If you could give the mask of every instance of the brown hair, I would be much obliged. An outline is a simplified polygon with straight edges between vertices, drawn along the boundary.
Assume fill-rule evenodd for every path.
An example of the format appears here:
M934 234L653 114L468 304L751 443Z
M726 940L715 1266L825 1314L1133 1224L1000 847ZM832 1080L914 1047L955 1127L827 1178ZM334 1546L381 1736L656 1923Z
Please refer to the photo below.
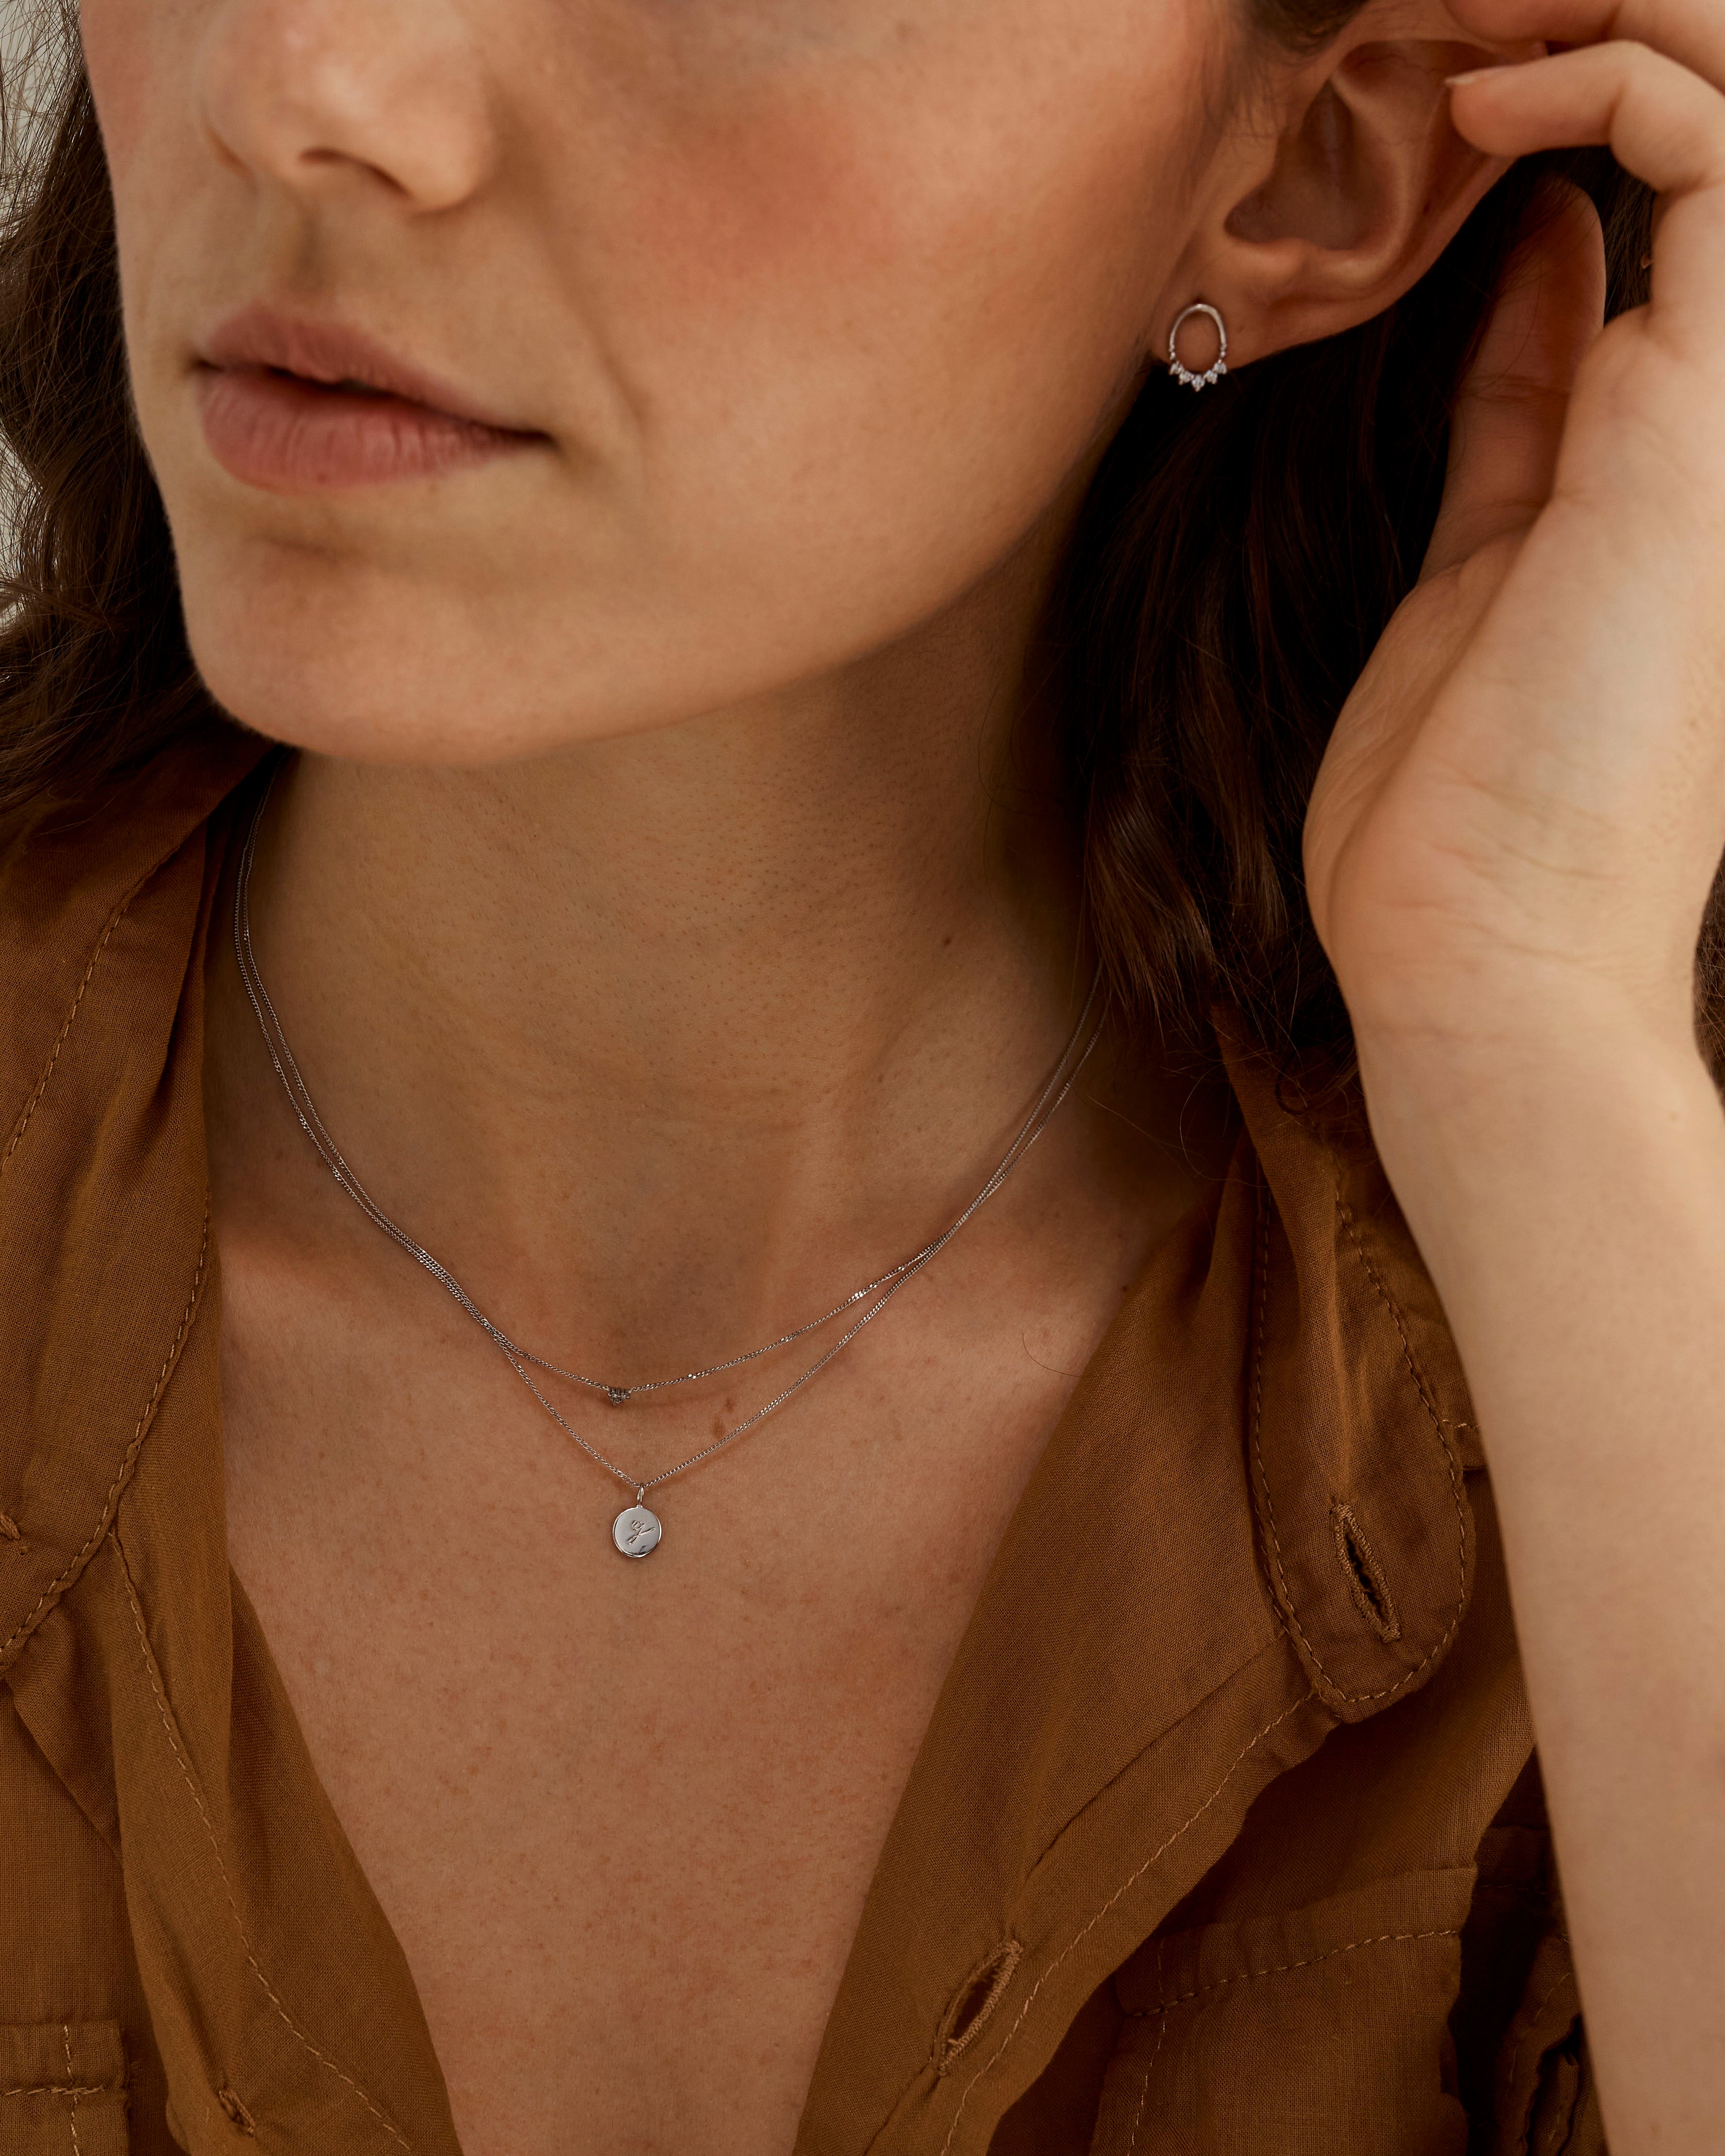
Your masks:
M1171 1039L1203 1040L1211 1004L1225 998L1279 1055L1311 1049L1346 1065L1349 1029L1302 899L1300 834L1316 769L1339 708L1419 568L1442 490L1450 409L1507 260L1544 179L1555 170L1589 189L1606 223L1614 310L1643 300L1651 198L1601 153L1528 160L1499 185L1430 275L1397 308L1348 336L1262 362L1197 400L1156 372L1101 465L1053 609L1065 770L1083 844L1087 912L1113 996L1127 1016ZM90 94L69 19L50 6L44 34L58 89L28 140L9 132L4 146L10 208L0 234L0 431L20 471L0 648L0 814L89 793L198 725L223 722L198 679L186 644L167 523L131 413L120 316L111 200ZM1361 0L1253 0L1258 28L1292 49L1315 49L1358 13Z
M1424 561L1442 495L1455 394L1476 353L1509 257L1561 180L1587 189L1605 225L1612 312L1645 300L1653 198L1602 151L1526 159L1499 182L1427 277L1388 313L1335 340L1280 354L1198 399L1153 378L1106 455L1086 505L1053 609L1068 784L1082 826L1086 902L1093 935L1117 1004L1168 1040L1203 1040L1209 1007L1225 1001L1283 1063L1307 1050L1344 1075L1352 1060L1347 1016L1304 901L1301 841L1310 793L1336 717ZM1327 0L1273 0L1277 28L1313 39L1358 9Z
M0 162L8 195L0 237L0 434L12 463L8 572L0 582L0 817L44 795L75 798L130 768L214 710L189 660L166 514L134 420L121 326L112 207L105 160L73 19L53 1L34 11L34 41L11 65L33 88L47 87L43 107L28 114L8 83Z

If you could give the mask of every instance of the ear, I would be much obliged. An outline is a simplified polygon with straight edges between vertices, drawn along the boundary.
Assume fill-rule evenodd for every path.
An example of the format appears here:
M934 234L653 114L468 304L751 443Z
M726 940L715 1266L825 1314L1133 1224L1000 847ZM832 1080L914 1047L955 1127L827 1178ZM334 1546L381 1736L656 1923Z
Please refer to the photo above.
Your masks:
M1168 321L1196 300L1218 306L1229 323L1230 365L1338 334L1387 310L1425 274L1508 163L1476 151L1452 126L1447 76L1544 50L1527 39L1492 46L1463 28L1440 0L1372 0L1341 36L1316 56L1272 62L1260 85L1221 137L1202 192L1205 205L1167 299ZM1195 322L1186 364L1201 369L1214 357L1214 331Z

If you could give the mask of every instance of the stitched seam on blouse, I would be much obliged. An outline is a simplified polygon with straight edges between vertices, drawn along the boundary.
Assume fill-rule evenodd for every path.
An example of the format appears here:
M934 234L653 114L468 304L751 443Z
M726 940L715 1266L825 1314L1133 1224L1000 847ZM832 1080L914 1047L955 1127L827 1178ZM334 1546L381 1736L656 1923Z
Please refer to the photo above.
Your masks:
M1296 1604L1283 1566L1272 1492L1262 1455L1263 1353L1269 1286L1269 1214L1266 1189L1260 1176L1259 1186L1260 1300L1255 1327L1253 1398L1253 1446L1264 1496L1276 1579L1286 1602L1291 1627L1323 1678L1348 1705L1371 1705L1405 1691L1448 1646L1459 1627L1466 1603L1466 1518L1463 1492L1452 1447L1445 1440L1442 1424L1413 1356L1399 1310L1363 1249L1337 1183L1335 1203L1355 1254L1389 1313L1402 1342L1404 1359L1444 1455L1457 1512L1461 1594L1455 1612L1445 1632L1419 1662L1394 1685L1370 1693L1349 1693L1335 1681L1301 1623Z
M1167 2030L1167 2016L1165 2013L1162 2017L1156 2044L1144 2072L1139 2100L1134 2116L1126 2156L1134 2156L1138 2145L1138 2138L1147 2104L1148 2090L1157 2058L1159 2054Z
M1452 1927L1409 1933L1378 1935L1349 1943L1317 1955L1289 1964L1246 1970L1211 1982L1186 1993L1160 2000L1146 2008L1126 2010L1131 2018L1149 2018L1153 2014L1165 2014L1168 2009L1235 1984L1316 1966L1337 1956L1381 1943L1405 1943L1461 1936L1458 1930Z
M76 2120L78 2097L75 2091L72 2093L69 2123L73 2156L80 2156L80 2147ZM72 2076L74 2071L69 2025L62 2023L63 2044L69 2076Z
M1003 2056L1045 1984L1125 1895L1194 1824L1214 1804L1248 1756L1282 1722L1319 1697L1313 1687L1274 1719L1246 1745L1204 1803L1121 1883L1037 1979L997 2048L965 2086L940 2155L948 2156L971 2093Z
M0 1154L0 1173L3 1173L22 1141L50 1081L99 963L110 939L142 891L185 844L183 838L157 860L116 902L100 933L38 1081L18 1117L3 1154Z
M314 2058L349 2087L367 2110L405 2150L412 2145L356 2080L317 2047L295 2021L272 1988L256 1957L248 1937L212 1820L177 1735L146 1630L141 1608L116 1530L108 1536L116 1552L151 1690L165 1732L208 1837L234 1925L249 1966L280 2019L304 2048Z
M25 2098L54 2096L74 2099L117 2092L115 2088L104 2085L43 2084L35 2086L0 2088L0 2099L13 2097Z
M1166 2035L1168 2020L1165 2012L1161 2018L1156 2044L1146 2065L1137 2106L1135 2112L1126 2156L1134 2156L1147 2105L1150 2082ZM1159 1987L1165 1941L1158 1937L1156 1942L1155 1965L1157 1982Z
M0 1662L32 1628L42 1613L74 1579L110 1526L120 1491L128 1478L164 1389L172 1372L198 1307L206 1273L209 1245L209 1199L206 1189L200 1248L188 1299L177 1330L148 1399L141 1414L108 1491L97 1521L85 1543L59 1578L45 1588L35 1605L0 1647Z
M1573 1969L1565 1969L1550 1985L1519 2034L1504 2082L1504 2093L1512 2094L1517 2070L1529 2034L1532 2032L1553 1997L1573 1977ZM1527 2123L1518 2138L1517 2156L1527 2156L1535 2123L1533 2111L1538 2092L1537 2075L1534 2087L1529 2091Z
M1457 1523L1458 1602L1456 1614L1435 1652L1441 1650L1459 1628L1466 1597L1466 1513L1464 1481L1458 1450L1447 1434L1434 1395L1415 1358L1403 1312L1368 1249L1352 1211L1342 1193L1339 1166L1336 1172L1335 1199L1338 1214L1347 1231L1352 1249L1395 1326L1408 1372L1425 1409L1449 1474Z
M1574 2147L1574 2135L1586 2095L1585 2082L1579 2076L1566 2117L1553 2118L1543 2145L1549 2156L1563 2156Z

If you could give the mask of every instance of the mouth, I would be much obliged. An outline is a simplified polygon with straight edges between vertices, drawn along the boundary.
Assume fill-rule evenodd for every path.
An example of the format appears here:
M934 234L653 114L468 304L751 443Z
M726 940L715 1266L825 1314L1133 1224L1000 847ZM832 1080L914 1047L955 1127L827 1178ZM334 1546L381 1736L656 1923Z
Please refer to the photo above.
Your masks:
M547 443L545 433L510 424L459 390L420 371L362 332L254 305L224 321L197 350L194 382L207 446L228 475L245 484L281 495L321 493L430 480Z

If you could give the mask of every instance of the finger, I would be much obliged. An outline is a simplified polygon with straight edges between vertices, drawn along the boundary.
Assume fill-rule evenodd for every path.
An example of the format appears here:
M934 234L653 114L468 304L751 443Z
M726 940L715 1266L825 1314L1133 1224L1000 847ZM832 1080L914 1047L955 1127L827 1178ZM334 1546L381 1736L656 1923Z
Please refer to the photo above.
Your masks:
M1453 11L1463 23L1500 46L1527 36L1558 45L1590 45L1612 39L1644 44L1725 88L1725 11L1717 0L1452 0Z
M1463 137L1491 155L1514 157L1560 147L1607 144L1624 167L1666 198L1657 254L1655 300L1695 316L1697 328L1715 339L1725 324L1725 95L1690 69L1644 45L1620 43L1589 47L1456 79L1453 91L1453 121Z
M1455 404L1445 495L1423 574L1427 578L1461 564L1495 538L1527 527L1551 496L1571 394L1584 358L1604 326L1607 284L1604 239L1597 213L1586 195L1569 186L1553 186L1536 202L1525 236L1507 268L1488 328Z

